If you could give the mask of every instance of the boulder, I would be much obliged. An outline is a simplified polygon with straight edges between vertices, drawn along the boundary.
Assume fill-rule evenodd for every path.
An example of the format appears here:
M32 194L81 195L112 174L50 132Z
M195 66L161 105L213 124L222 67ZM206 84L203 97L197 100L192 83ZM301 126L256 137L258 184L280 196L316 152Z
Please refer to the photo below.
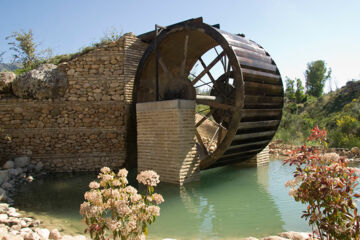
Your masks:
M13 72L0 72L0 93L11 93L12 85L13 80L17 77L16 76Z
M49 239L57 240L61 239L61 235L58 229L55 229L51 230L49 237Z
M31 231L32 232L29 232L25 234L24 234L23 238L25 239L23 240L40 240L40 236L38 234Z
M13 161L8 161L3 165L3 169L10 169L14 168L15 164Z
M44 228L36 228L35 231L40 237L43 240L47 240L49 239L50 231L48 229Z
M36 172L40 172L43 168L43 166L44 166L42 162L38 162L35 166L35 170Z
M355 154L360 154L360 149L357 147L352 147L351 150L352 153Z
M0 221L1 223L6 222L7 218L8 220L8 215L6 214L0 214Z
M20 156L22 157L18 157L14 158L15 163L15 167L17 168L21 168L25 167L29 164L30 160L31 159L27 156Z
M13 93L17 96L21 98L46 99L52 99L60 97L64 95L68 86L68 81L65 73L58 70L56 65L52 64L44 64L35 69L30 71L26 73L19 75L12 83Z
M289 239L294 240L305 240L310 238L311 236L311 234L310 233L300 232L296 232L290 231L292 232L285 232L278 234L278 236Z
M11 177L16 176L20 174L19 168L14 169L13 167L13 169L9 169L10 178Z
M7 170L0 170L0 184L2 184L6 182L7 182L7 181L9 177L9 171Z

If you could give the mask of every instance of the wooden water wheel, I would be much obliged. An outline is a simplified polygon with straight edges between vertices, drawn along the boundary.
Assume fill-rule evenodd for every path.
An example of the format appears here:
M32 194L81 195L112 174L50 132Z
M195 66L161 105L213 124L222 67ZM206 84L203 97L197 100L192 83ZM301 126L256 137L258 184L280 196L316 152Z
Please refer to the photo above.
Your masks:
M270 142L276 131L282 115L283 97L283 89L281 77L278 68L268 53L259 45L241 35L234 35L221 30L216 26L211 26L202 22L201 18L186 21L167 27L156 37L155 32L150 32L139 36L142 40L150 43L139 64L135 80L136 103L157 101L156 86L156 53L158 57L158 100L183 99L195 100L197 104L196 129L195 133L201 160L201 169L220 166L240 162L246 160L258 153ZM203 125L211 129L205 132Z

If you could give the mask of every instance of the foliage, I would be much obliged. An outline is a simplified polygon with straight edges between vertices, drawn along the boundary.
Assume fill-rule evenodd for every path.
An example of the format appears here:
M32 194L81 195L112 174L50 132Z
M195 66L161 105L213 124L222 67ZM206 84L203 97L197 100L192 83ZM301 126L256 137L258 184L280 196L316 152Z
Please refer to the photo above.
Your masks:
M94 181L89 184L90 190L83 195L86 201L80 205L80 214L84 216L84 219L88 227L85 232L89 231L91 238L98 240L109 239L111 235L115 239L144 239L148 232L147 227L155 221L156 217L160 215L160 209L157 205L165 201L160 194L154 193L154 188L159 182L159 176L153 171L144 171L138 174L137 181L147 187L147 193L143 195L139 194L136 189L128 185L126 169L122 169L116 174L107 167L103 167L98 176L100 182Z
M296 103L300 103L304 102L305 99L304 88L302 84L302 83L301 79L297 78L296 81L296 88L295 95Z
M326 64L323 60L316 60L318 61L314 61L307 64L307 70L305 71L306 85L307 93L312 96L319 97L323 94L324 87L327 80L331 78L331 68L327 69Z
M0 63L4 62L3 61L3 56L5 53L5 51L1 52L0 53Z
M47 49L40 51L37 49L40 44L35 43L33 35L31 28L28 32L22 30L19 32L14 32L9 36L5 38L6 40L13 39L13 41L7 43L10 45L10 50L14 51L13 58L13 62L21 62L23 69L20 71L25 72L35 68L39 65L41 61L43 61L51 56L52 52L50 49Z
M308 220L309 224L313 226L313 234L321 239L359 239L360 235L359 220L358 211L354 202L354 198L359 198L360 195L354 192L358 178L356 174L359 170L348 166L348 161L335 153L325 153L327 132L316 127L312 131L308 141L316 141L321 147L309 147L305 144L297 150L292 151L290 158L284 161L284 164L295 165L296 169L293 173L294 179L287 182L285 186L291 186L289 194L297 201L307 204L307 210L304 211L302 217Z
M121 38L122 34L122 32L117 30L114 26L104 32L104 35L100 38L100 42L93 45L97 46L117 41Z
M294 102L295 100L295 81L287 77L285 81L286 85L285 96L286 97L291 101Z
M359 98L360 81L349 81L346 86L334 92L329 93L318 98L309 95L305 95L304 102L296 104L290 101L285 101L282 119L278 130L275 136L275 139L284 141L285 143L292 144L303 144L313 126L316 125L328 129L328 139L330 147L347 147L349 148L355 146L360 147L359 133L360 117L360 96ZM345 122L340 126L336 123L341 120ZM346 121L345 120L351 116L352 122ZM351 127L346 125L351 125Z

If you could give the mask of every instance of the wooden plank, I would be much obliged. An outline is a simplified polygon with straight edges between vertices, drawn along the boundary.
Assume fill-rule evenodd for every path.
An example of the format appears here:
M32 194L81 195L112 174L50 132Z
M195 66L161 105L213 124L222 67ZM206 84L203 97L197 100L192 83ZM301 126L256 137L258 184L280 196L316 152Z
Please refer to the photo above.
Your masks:
M235 47L244 49L261 54L266 55L266 54L265 50L262 49L253 45L251 45L237 41L231 38L226 38L227 41L231 47Z
M248 139L252 138L256 138L270 136L274 135L276 131L274 130L270 131L268 131L253 133L249 133L245 134L237 135L234 136L233 141L240 140Z
M269 121L265 121L249 122L240 122L238 126L238 130L249 129L257 128L268 127L274 127L278 125L280 121L281 120L267 120Z
M224 157L228 157L241 156L245 155L249 153L256 153L260 152L263 148L264 147L261 147L257 148L248 150L235 153L227 154L226 153L222 156Z
M243 57L251 59L260 61L271 64L273 63L273 61L271 57L264 54L260 54L260 53L248 50L243 48L238 48L240 47L233 46L232 48L236 55L236 56L241 57Z
M241 144L237 145L233 145L228 148L229 150L232 149L242 148L244 147L258 145L263 145L268 143L270 141L268 140L262 140L264 141L259 141L248 143Z
M280 116L282 110L280 109L243 109L242 112L242 117L261 117Z
M281 85L268 84L264 83L252 82L245 81L245 95L277 95L281 96L283 92L283 89Z
M244 103L246 104L249 103L263 103L261 102L268 103L281 104L283 102L283 98L282 97L274 96L272 97L268 96L250 95L245 95Z
M281 84L281 79L280 75L254 70L244 68L243 70L242 68L242 72L246 82L248 78L253 79L261 79L265 83Z
M271 64L264 62L256 60L254 60L247 58L237 56L237 60L239 61L242 68L247 67L255 68L257 69L269 71L276 73L277 69L276 65Z

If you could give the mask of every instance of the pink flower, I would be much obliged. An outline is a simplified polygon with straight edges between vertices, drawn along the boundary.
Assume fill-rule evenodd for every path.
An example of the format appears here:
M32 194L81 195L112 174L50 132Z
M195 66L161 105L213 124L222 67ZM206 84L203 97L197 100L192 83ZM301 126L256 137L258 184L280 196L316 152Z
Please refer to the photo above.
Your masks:
M159 180L159 176L155 171L149 170L145 170L147 171L142 171L139 175L138 173L137 180L138 182L143 184L147 186L158 186L156 185L160 182Z
M101 186L100 185L98 182L94 181L92 182L90 182L89 187L89 188L93 189L97 189Z
M117 176L122 178L122 177L126 178L128 174L128 171L124 168L122 169L120 169L117 174Z

